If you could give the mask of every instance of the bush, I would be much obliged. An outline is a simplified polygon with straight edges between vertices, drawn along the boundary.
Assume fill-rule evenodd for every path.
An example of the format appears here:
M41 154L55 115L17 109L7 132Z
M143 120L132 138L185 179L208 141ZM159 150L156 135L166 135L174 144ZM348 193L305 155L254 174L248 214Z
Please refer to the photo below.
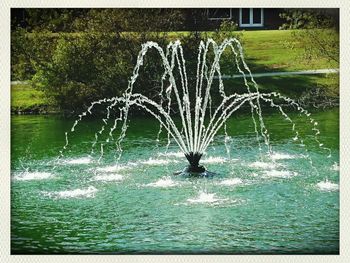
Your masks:
M133 36L121 37L114 34L84 33L85 34L73 35L60 34L55 41L56 45L53 49L50 58L45 61L44 66L38 65L35 66L35 73L32 78L32 84L37 88L44 91L47 96L53 99L62 110L73 112L80 111L87 108L92 101L107 97L120 96L126 88L139 52L141 45L144 41L143 37L137 37ZM151 52L147 56L144 67L140 73L144 77L138 81L138 85L142 85L144 89L151 88L152 81L157 78L160 79L161 70L155 69L158 66L148 57L156 55Z
M119 96L126 89L142 43L148 40L155 40L165 47L166 34L148 31L180 27L184 20L183 13L178 9L145 9L140 14L139 9L118 9L26 9L25 12L27 17L25 29L18 26L20 21L12 21L11 70L13 80L31 80L34 87L43 91L47 97L63 110L71 112L82 111L93 101L105 97ZM137 86L141 87L151 94L155 92L153 87L159 85L156 80L160 79L163 71L159 62L159 56L156 52L150 51L145 59L143 68L139 71L142 76L137 82Z

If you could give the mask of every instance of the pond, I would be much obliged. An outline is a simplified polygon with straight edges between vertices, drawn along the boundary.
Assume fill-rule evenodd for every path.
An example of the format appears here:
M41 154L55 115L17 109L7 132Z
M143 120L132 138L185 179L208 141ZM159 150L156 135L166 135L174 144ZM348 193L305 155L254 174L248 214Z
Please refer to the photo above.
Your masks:
M257 141L252 120L249 114L238 114L227 122L228 138L222 132L217 135L200 162L217 175L210 177L197 177L175 176L174 172L182 170L188 163L175 144L171 143L167 149L166 135L161 135L157 143L158 123L150 118L131 118L130 127L122 145L123 153L119 161L112 141L104 146L102 155L99 141L93 148L94 136L102 124L102 119L90 119L81 123L69 137L69 147L58 160L59 152L65 144L65 132L69 130L74 121L56 116L12 116L11 125L11 249L14 254L78 254L91 253L124 254L314 254L339 254L339 109L312 112L312 116L318 123L320 147L314 136L313 126L304 118L295 113L289 113L305 143L294 141L291 125L278 114L266 113L263 118L270 133L273 153L270 157L264 148L259 152L259 145L264 141ZM323 146L332 150L330 156Z

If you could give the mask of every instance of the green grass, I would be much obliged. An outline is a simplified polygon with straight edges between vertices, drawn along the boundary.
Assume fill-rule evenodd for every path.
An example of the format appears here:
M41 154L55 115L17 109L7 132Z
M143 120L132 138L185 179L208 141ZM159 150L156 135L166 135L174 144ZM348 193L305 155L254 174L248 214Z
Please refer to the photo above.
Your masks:
M28 84L18 84L14 85L11 85L11 111L16 112L40 112L44 110L49 104L48 100L45 98L44 93L33 88Z
M324 59L319 58L312 61L302 58L303 51L303 47L297 43L291 48L290 42L293 40L292 31L288 30L265 30L263 31L247 31L243 33L243 45L247 63L250 64L253 70L258 70L262 72L267 71L290 71L312 69L319 69L332 67L337 68L340 66L334 63L331 64Z
M325 59L318 58L311 61L303 59L303 48L300 43L295 43L291 45L293 39L292 30L256 30L252 31L237 31L242 33L242 38L241 40L246 61L253 72L289 71L330 68L339 68L338 64L329 62ZM173 40L189 34L189 32L171 32L168 37ZM212 35L212 32L205 32L208 36Z

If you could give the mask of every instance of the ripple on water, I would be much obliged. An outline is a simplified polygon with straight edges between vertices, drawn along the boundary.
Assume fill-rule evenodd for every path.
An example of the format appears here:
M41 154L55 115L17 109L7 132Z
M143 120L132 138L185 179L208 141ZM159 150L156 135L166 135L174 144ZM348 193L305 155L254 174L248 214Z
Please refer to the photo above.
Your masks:
M47 172L32 172L24 171L26 172L21 172L17 174L12 178L15 180L24 181L35 180L39 180L48 179L53 177L55 176L51 173Z
M42 194L51 198L67 199L68 198L94 198L96 193L98 190L93 186L89 186L88 188L82 189L67 190L63 191L49 192L43 191Z
M327 180L323 181L322 181L316 184L316 186L320 189L318 190L325 191L337 191L339 189L339 185L335 183L333 183Z

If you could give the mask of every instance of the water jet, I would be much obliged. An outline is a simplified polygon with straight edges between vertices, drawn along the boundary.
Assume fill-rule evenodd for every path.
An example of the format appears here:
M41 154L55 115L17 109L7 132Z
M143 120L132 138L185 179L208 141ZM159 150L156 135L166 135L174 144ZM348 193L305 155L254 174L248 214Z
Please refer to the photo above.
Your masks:
M122 157L122 143L127 131L131 108L137 108L142 110L158 120L160 126L157 138L157 142L161 133L165 130L168 138L167 149L171 142L175 142L183 153L189 164L182 172L186 174L203 175L211 175L204 166L200 164L200 159L219 131L224 130L227 138L226 121L243 106L250 107L251 116L260 152L264 148L270 157L273 153L270 143L270 135L263 119L261 102L278 110L282 117L291 124L294 135L294 141L299 141L303 145L303 140L299 138L299 132L295 129L295 124L284 111L284 106L293 107L307 118L313 125L312 129L315 133L315 139L321 148L325 149L316 137L319 133L316 122L310 117L310 113L299 105L295 101L276 92L261 93L244 58L243 49L239 41L233 38L223 40L220 45L211 39L200 42L198 49L196 77L195 82L190 82L187 74L186 63L180 41L170 42L164 50L155 42L150 41L143 44L127 88L122 96L102 99L91 103L86 112L81 113L73 125L70 132L74 132L76 125L86 116L90 114L96 105L106 105L107 115L102 119L104 123L99 131L95 132L95 140L92 146L92 154L101 134L105 133L107 125L111 120L111 109L119 111L119 116L115 117L109 130L108 137L105 141L100 143L100 156L99 160L103 157L104 145L114 141L118 154L117 161ZM143 89L137 90L135 84L139 78L141 68L147 53L150 49L155 49L160 57L164 71L160 80L160 85L158 96L150 98ZM225 88L220 66L221 58L225 50L229 51L235 64L234 70L241 74L246 92L242 93L232 92L228 93ZM211 98L216 80L219 101L216 97L216 106ZM112 137L118 126L121 130L116 140ZM208 55L211 49L214 56L209 63ZM68 147L68 133L67 131L64 149ZM179 118L181 122L176 122L174 118Z

